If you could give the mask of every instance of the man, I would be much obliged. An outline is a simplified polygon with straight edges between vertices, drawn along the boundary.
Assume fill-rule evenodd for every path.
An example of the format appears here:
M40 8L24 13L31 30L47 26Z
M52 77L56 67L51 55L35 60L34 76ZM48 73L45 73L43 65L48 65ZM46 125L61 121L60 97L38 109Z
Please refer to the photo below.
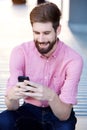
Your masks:
M32 27L34 39L33 41L22 44L13 49L10 60L10 77L9 77L5 99L6 104L8 109L0 114L0 130L18 130L16 129L25 130L75 130L76 120L75 114L73 110L73 105L77 103L76 97L77 95L78 84L80 79L81 74L83 65L83 61L80 55L72 49L63 43L58 37L60 33L61 29L60 22L61 12L55 4L47 2L47 3L41 4L37 6L31 11L30 16L30 20ZM18 76L28 76L30 79L30 81L26 80L23 82L18 82ZM19 104L20 99L24 99L24 103L21 107Z

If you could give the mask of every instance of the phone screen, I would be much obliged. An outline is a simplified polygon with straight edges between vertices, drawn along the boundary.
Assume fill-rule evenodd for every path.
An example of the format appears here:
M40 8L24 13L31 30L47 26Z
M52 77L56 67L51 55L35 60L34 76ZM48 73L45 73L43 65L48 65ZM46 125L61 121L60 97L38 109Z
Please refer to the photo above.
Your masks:
M29 80L29 77L27 76L18 76L18 80L19 82L23 82L25 80Z

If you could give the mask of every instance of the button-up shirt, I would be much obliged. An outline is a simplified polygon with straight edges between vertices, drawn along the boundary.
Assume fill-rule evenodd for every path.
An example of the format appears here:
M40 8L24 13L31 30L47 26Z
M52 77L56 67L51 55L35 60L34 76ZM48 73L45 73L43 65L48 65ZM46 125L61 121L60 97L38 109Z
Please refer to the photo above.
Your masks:
M77 102L77 96L78 84L80 80L82 70L83 66L83 62L82 58L78 53L68 46L61 41L59 40L57 44L57 48L49 58L47 58L41 55L38 51L35 46L35 43L32 41L24 43L14 48L12 51L10 59L10 76L8 80L7 89L8 92L10 88L11 87L15 86L18 81L18 76L22 75L29 76L30 80L37 83L41 84L44 86L46 86L54 90L58 95L61 101L62 101L69 104L76 104ZM33 104L39 106L43 106L43 103L46 107L47 103L47 102L44 101L44 103L29 97L25 99L25 102Z

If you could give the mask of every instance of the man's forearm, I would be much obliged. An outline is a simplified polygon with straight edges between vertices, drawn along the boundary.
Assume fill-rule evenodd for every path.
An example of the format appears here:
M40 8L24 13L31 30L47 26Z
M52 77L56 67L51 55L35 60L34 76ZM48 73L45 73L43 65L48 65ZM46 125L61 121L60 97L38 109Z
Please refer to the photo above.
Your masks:
M72 106L73 105L63 103L59 98L59 97L56 93L53 98L54 99L48 102L55 116L59 118L57 119L63 120L67 120L69 117L71 112Z

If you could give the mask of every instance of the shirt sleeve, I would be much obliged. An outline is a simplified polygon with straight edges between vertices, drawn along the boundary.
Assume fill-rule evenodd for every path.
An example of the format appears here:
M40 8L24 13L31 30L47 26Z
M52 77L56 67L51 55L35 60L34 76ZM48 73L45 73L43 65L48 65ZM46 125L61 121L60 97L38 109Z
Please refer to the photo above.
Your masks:
M10 70L10 74L7 84L7 90L11 87L15 85L16 85L16 84L18 81L18 76L21 75L19 76L24 75L24 54L21 47L17 47L13 49L11 53L9 66Z
M77 58L79 59L74 59L69 62L66 68L65 79L64 85L62 86L60 95L59 96L60 99L64 102L70 104L77 104L77 98L78 86L81 76L83 65L83 61L81 57Z

